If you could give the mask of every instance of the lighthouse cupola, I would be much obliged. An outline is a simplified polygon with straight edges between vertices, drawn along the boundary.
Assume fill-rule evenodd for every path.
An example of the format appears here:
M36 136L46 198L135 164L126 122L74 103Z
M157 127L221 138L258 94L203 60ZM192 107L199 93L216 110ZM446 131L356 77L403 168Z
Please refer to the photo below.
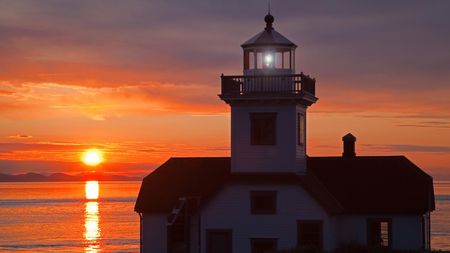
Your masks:
M221 76L221 93L219 97L231 106L231 173L306 173L306 118L307 108L318 100L315 95L315 79L301 73L296 75L295 66L295 53L296 45L274 29L274 18L269 12L264 19L266 23L265 29L241 45L244 59L243 75Z
M297 46L292 42L276 31L273 27L274 18L269 12L264 19L266 23L265 29L241 45L243 49L243 69L244 75L262 75L273 74L282 75L295 73L295 50Z

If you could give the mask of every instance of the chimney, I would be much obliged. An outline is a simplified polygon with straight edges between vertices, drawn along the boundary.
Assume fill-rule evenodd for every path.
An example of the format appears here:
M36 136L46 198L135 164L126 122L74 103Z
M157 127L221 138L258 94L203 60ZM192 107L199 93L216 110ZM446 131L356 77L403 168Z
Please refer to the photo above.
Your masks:
M343 143L343 151L342 156L345 157L351 158L356 156L355 149L355 147L356 137L354 136L350 133L348 133L348 134L342 137Z

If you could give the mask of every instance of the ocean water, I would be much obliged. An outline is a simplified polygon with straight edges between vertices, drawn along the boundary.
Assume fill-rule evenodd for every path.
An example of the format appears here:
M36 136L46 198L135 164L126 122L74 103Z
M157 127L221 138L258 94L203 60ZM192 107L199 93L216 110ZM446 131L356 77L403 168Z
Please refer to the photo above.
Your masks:
M133 211L135 199L139 190L140 182L100 182L97 191L95 186L89 188L86 195L86 182L56 182L52 183L0 183L0 252L84 252L88 253L105 252L139 252L139 216ZM437 209L432 216L432 248L450 250L450 181L435 182L435 188ZM100 194L96 200L96 193Z
M431 217L432 231L432 249L440 249L450 251L450 181L437 181L434 185L436 204L436 210L432 213Z
M86 196L86 182L47 182L45 183L0 183L0 252L84 252L88 253L105 252L139 252L139 216L134 211L134 203L140 187L140 182L99 182L99 198L95 200L95 189L89 192L92 196ZM94 199L87 199L87 197L94 197Z

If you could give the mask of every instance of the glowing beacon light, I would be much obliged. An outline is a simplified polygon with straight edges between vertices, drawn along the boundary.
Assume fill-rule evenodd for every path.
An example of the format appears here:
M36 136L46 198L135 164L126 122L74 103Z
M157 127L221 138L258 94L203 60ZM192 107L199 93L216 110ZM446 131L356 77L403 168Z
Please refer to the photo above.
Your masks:
M245 87L247 83L252 87L254 92L257 86L261 86L263 90L277 90L286 88L289 90L287 82L282 83L276 76L286 76L295 75L295 50L297 46L292 42L274 29L273 24L274 18L269 12L264 18L266 25L265 29L242 44L241 46L243 50L243 74L251 78L249 79L244 77L244 85L240 88L245 94L247 87ZM259 81L264 79L264 83L272 82L272 84L250 85L250 83L260 82ZM259 79L263 76L266 77L272 74L272 77ZM294 80L292 77L283 80ZM259 76L255 79L251 79L253 76ZM279 87L285 84L286 87Z
M273 55L270 53L266 53L265 58L264 56L264 60L266 67L273 67L273 60L274 62Z

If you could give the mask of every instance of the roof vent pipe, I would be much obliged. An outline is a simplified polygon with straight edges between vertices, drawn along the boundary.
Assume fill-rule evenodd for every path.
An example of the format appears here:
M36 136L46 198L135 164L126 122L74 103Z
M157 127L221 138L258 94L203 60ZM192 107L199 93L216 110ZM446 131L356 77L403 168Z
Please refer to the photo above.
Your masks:
M356 137L354 136L350 133L348 133L348 134L342 137L343 143L343 151L342 156L345 157L356 157L355 148Z

